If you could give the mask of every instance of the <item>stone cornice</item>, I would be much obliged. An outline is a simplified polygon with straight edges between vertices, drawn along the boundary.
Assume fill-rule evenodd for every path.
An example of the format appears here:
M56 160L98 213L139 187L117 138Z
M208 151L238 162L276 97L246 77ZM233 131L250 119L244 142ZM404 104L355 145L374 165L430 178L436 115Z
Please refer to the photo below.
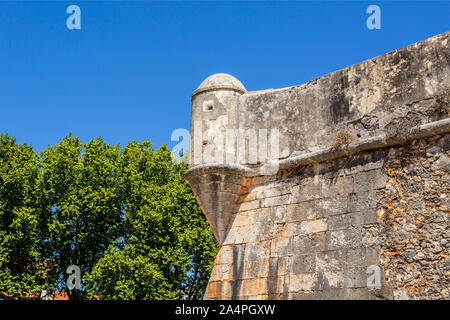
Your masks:
M338 149L332 148L326 148L321 150L287 158L279 161L279 170L284 170L299 166L310 165L356 154L365 151L403 144L412 140L425 138L444 133L450 132L450 118L449 118L413 127L407 132L403 134L394 136L384 133L371 137L358 140L345 145ZM229 164L213 163L211 164L204 164L195 166L189 169L185 174L185 178L189 180L196 176L207 174L216 173L238 175L246 177L252 177L260 175L263 170L264 166L255 168L239 164Z

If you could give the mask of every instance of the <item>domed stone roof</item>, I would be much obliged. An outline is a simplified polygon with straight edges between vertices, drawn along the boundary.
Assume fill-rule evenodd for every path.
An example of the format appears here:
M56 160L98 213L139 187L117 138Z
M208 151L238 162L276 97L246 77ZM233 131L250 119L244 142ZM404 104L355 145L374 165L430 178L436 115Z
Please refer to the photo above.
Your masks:
M247 91L243 85L239 80L232 76L228 74L222 73L219 73L212 75L205 79L195 91L193 92L192 97L199 93L205 91L225 89L228 90L234 90L242 93L246 93Z

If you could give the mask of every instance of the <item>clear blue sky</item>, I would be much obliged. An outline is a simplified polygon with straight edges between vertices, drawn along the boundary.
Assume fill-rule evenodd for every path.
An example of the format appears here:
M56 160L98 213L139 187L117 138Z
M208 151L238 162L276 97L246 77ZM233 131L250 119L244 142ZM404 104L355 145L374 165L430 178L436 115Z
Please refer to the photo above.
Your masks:
M300 84L342 68L450 30L450 1L382 1L210 2L43 1L1 1L0 6L0 133L7 133L17 138L20 143L27 142L40 151L50 144L54 145L70 131L85 141L100 136L110 143L125 145L128 141L150 139L157 147L166 141L170 147L177 143L169 141L172 131L177 128L190 128L190 96L203 79L214 73L223 72L234 75L250 90L285 87ZM75 3L81 7L81 30L68 30L66 26L66 7ZM381 30L366 29L366 9L371 3L381 7Z

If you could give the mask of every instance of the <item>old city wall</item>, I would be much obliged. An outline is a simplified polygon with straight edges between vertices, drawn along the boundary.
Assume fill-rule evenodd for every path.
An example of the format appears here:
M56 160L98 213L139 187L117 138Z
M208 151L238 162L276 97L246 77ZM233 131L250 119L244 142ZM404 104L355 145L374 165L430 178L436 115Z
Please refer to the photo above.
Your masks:
M205 297L211 299L449 299L450 267L449 189L450 183L450 120L449 116L450 68L449 32L338 71L304 85L281 89L247 92L238 80L227 75L211 76L193 94L193 121L202 121L204 130L227 128L278 129L280 133L278 165L276 172L262 174L261 168L264 164L245 161L234 163L204 162L200 164L191 162L186 178L213 229L220 246ZM193 144L218 149L217 141L197 135L191 143L191 154ZM380 271L379 286L371 280ZM204 113L206 104L214 112Z

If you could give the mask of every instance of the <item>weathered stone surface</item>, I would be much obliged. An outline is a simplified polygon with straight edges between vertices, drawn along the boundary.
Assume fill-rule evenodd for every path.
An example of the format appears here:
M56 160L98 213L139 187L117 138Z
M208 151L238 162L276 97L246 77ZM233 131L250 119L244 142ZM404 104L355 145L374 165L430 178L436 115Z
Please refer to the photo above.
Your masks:
M292 204L287 206L287 215L286 220L289 222L308 220L318 218L315 202L314 200L310 201L302 202L298 204Z
M201 141L192 133L191 146L200 145L201 150L219 148L218 142L209 133L229 129L279 129L281 134L278 172L261 174L261 163L245 161L238 163L196 163L191 149L191 169L185 174L218 240L220 247L205 295L205 299L449 299L450 267L450 173L450 129L449 106L450 84L449 45L450 31L443 34L333 73L304 85L274 90L247 92L239 80L227 75L217 75L207 79L192 96L192 129L198 120L203 124ZM368 287L368 279L380 270L380 288ZM337 144L335 133L344 130L353 139ZM253 150L250 142L244 149Z
M449 157L445 155L441 155L438 160L434 163L434 165L437 170L446 171L446 172L450 171L450 159Z
M307 291L311 291L317 287L317 281L318 281L316 273L303 273L299 274L292 274L289 279L289 292Z
M264 207L271 207L283 205L291 203L290 202L291 196L289 195L282 195L284 196L279 196L275 197L265 198L262 205Z
M386 175L380 170L370 170L372 171L363 172L356 174L354 180L354 193L362 192L385 187L386 179Z
M354 227L363 225L368 224L372 224L377 222L377 215L375 209L368 209L367 211L352 213L348 213L334 216L330 216L327 221L328 223L328 229L332 230L345 229L349 227Z
M327 229L327 223L325 219L317 219L315 220L303 221L300 226L300 235L305 235L319 232L326 231Z
M386 162L386 170L388 174L387 185L392 186L378 191L379 215L383 241L380 241L380 258L381 265L385 271L386 282L393 290L393 299L449 299L450 270L446 266L446 262L450 254L449 209L446 199L450 196L450 185L444 181L445 171L437 162L444 156L449 157L450 153L447 149L441 156L428 156L429 150L437 146L441 146L450 134L429 142L424 141L421 148L416 148L412 145L408 145L403 148L398 148L397 152L390 152ZM418 174L409 168L426 168Z
M330 231L325 235L327 235L326 246L329 250L339 249L351 247L355 247L360 246L361 242L361 229L346 229L344 230Z
M414 126L406 121L416 112L422 123L434 121L431 110L429 117L422 112L427 108L432 108L433 98L447 90L450 79L450 68L448 58L448 48L450 33L448 32L416 44L343 69L303 85L280 89L245 94L240 97L239 112L240 126L244 128L260 128L279 127L282 138L280 150L288 149L290 153L318 150L322 147L331 145L334 137L330 132L338 131L343 123L350 133L364 137L374 136L384 129L403 130L404 122L408 128ZM441 54L431 54L431 52L441 52ZM422 104L416 103L423 100Z
M322 251L315 254L315 265L316 271L338 271L343 269L344 262L345 260L341 252L337 250L332 250L330 251Z

